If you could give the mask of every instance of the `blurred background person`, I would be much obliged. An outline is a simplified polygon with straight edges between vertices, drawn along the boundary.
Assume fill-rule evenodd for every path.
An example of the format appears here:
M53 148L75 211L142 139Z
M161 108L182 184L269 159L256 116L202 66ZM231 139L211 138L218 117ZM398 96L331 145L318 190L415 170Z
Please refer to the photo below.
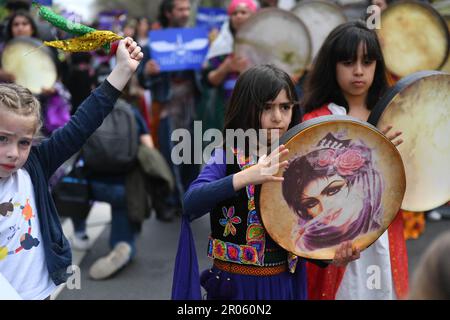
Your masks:
M236 34L241 27L257 10L257 4L252 0L232 0L227 9L229 21L224 23L216 39L213 41L207 54L202 73L202 80L206 85L206 89L202 98L202 103L206 104L206 107L212 115L211 123L206 123L206 129L211 127L222 130L226 105L230 97L240 73L244 71L248 66L248 62L245 58L233 54L234 38ZM216 92L209 90L212 88L217 88Z
M450 231L447 231L434 240L422 256L413 277L409 299L416 300L450 300Z
M152 115L151 132L156 144L166 160L170 165L176 180L176 191L166 197L165 202L155 208L159 220L170 221L181 214L182 197L190 184L198 174L199 168L192 160L190 164L175 165L171 159L171 154L174 144L171 140L171 133L177 129L185 129L192 133L196 109L201 93L200 77L198 73L192 70L161 72L160 67L156 61L151 57L149 47L143 47L144 58L138 71L138 77L141 86L151 91L152 97ZM160 5L158 20L161 28L187 28L191 12L190 0L163 0Z

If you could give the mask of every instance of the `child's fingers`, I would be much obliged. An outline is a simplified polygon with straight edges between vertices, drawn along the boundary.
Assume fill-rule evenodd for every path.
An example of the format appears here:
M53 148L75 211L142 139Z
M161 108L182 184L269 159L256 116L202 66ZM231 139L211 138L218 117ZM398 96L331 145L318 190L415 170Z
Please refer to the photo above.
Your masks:
M130 58L136 59L141 52L141 49L138 45L132 52L130 56L132 57Z
M360 251L356 246L353 250L353 252L352 259L355 260L360 258Z
M336 249L335 254L334 259L333 259L335 263L335 264L339 264L341 259L341 253L343 246L341 245Z
M268 157L272 157L277 154L281 152L285 149L286 149L285 145L280 145L268 155L270 156Z
M279 170L288 166L288 161L284 161L280 163L278 162L269 167L268 171L270 172L274 172L274 174L278 172Z
M388 125L388 126L381 130L384 135L388 135L386 134L392 129L392 125Z
M279 159L283 156L287 155L289 152L289 151L284 145L274 150L268 157L271 162L279 162ZM274 152L278 150L280 152Z
M281 152L274 155L269 156L268 159L270 162L271 163L277 163L279 162L281 157L285 156L290 153L288 149L285 149L281 151Z
M141 51L134 59L138 61L141 61L143 59L144 55Z
M133 41L133 39L129 37L127 37L125 38L120 42L126 47L128 47Z
M403 143L405 141L403 139L399 139L395 141L393 141L394 146L396 146L396 147Z
M129 42L128 48L127 48L129 53L132 54L133 52L138 46L136 42L132 40L130 44Z
M385 136L390 140L392 140L401 135L403 133L400 131L396 131L396 132L390 135Z
M403 142L403 140L402 139L398 139L397 138L403 133L401 132L396 132L396 133L390 136L387 136L388 139L396 146L397 146ZM396 139L397 139L398 140L394 140Z
M351 259L352 255L353 257L353 253L352 244L350 240L347 245L347 258L350 259Z
M275 182L282 182L284 181L284 177L280 177L272 176L270 179L270 181Z

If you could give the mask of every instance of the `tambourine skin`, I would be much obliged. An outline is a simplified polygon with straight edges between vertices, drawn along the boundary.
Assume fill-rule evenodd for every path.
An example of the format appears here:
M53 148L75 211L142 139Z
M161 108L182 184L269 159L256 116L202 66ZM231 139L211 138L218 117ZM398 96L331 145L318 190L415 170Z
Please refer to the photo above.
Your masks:
M53 87L57 79L57 72L56 65L52 57L50 49L44 46L42 42L37 39L26 37L18 37L8 42L2 54L2 68L6 71L14 75L16 79L15 82L20 85L29 89L34 94L40 94L44 88L49 89Z
M347 18L341 8L334 3L320 0L307 0L299 3L290 11L300 18L307 28L312 42L312 57L314 59L328 35L334 28L343 23L347 22Z
M410 75L402 79L385 94L375 106L369 118L368 122L382 129L391 124L396 131L401 131L404 142L397 147L404 161L407 182L405 196L401 208L408 211L415 211L419 212L431 210L449 201L450 197L450 97L450 74L437 71L422 71Z
M398 76L403 77L418 71L427 70L438 70L445 64L449 50L449 32L444 18L431 5L422 2L407 0L409 1L399 1L392 4L385 10L381 13L381 28L377 30L387 69Z
M239 56L243 57L248 60L249 67L259 64L270 63L275 65L289 74L294 75L301 76L311 61L312 44L309 33L305 25L296 15L291 12L275 8L265 8L252 15L240 28L235 37L234 46L234 53Z
M310 259L330 260L334 258L336 249L343 241L350 241L363 251L382 235L396 216L403 198L406 183L403 165L400 155L394 145L376 128L355 118L344 116L325 116L306 121L294 127L281 137L280 142L288 148L289 154L279 160L289 162L288 167L277 172L275 176L285 177L283 182L268 182L256 188L256 203L264 225L271 238L282 247L295 255Z

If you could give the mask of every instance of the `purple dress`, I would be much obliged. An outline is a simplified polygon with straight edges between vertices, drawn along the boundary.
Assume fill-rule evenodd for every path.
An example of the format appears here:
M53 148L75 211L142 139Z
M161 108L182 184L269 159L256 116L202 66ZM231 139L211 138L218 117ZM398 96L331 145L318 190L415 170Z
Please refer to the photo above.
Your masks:
M225 153L221 150L217 149L198 177L191 185L184 198L184 209L173 280L172 299L179 300L197 300L201 299L200 283L206 289L208 299L239 300L301 300L306 299L306 275L305 264L302 259L298 259L294 273L287 271L271 276L261 276L245 275L226 272L213 267L204 271L200 277L195 246L190 226L191 221L208 213L220 202L237 196L233 186L233 175L226 175Z

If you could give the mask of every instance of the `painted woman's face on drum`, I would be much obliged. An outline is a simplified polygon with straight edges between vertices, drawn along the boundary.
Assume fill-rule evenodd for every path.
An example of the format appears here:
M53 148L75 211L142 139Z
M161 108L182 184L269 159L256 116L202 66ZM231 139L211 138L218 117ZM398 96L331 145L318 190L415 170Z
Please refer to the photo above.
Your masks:
M33 29L31 24L27 17L21 16L16 16L16 17L12 23L12 33L13 37L17 37L22 36L31 37L33 34Z
M323 220L325 224L331 224L339 226L353 221L362 208L362 194L358 197L358 189L349 189L347 182L344 178L336 174L329 177L324 177L313 180L306 185L301 196L300 202L303 211L307 213L311 218L315 218L320 215L323 215ZM362 192L362 188L359 191Z

